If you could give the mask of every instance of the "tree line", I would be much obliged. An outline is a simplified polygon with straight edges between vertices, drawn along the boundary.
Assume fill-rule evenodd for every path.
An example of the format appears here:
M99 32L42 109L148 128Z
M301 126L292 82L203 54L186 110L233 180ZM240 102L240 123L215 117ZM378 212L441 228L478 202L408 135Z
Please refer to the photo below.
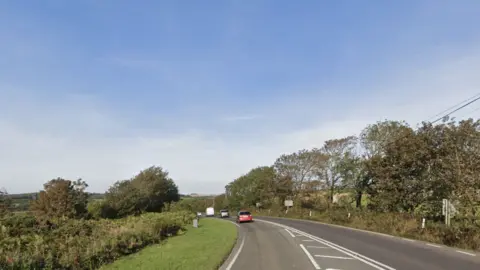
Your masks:
M449 199L457 209L456 218L465 223L480 226L480 120L469 120L444 122L436 125L424 121L416 130L405 122L385 120L366 126L359 135L328 140L320 148L304 149L278 157L272 165L254 168L229 183L225 188L225 197L224 204L232 208L251 207L276 208L281 209L285 199L291 199L297 207L309 209L324 210L335 207L346 207L378 212L398 212L415 214L436 220L442 218L442 199Z
M30 213L34 215L39 222L44 224L62 220L75 219L104 218L120 218L131 215L138 215L147 212L161 212L164 207L173 202L179 201L180 197L177 186L166 171L162 167L152 166L142 171L131 179L118 181L113 184L101 199L86 192L88 185L83 179L73 180L69 180L61 178L53 179L44 184L43 190L36 194L30 202L29 209ZM0 193L0 216L3 216L11 210L12 196L9 196L4 189Z

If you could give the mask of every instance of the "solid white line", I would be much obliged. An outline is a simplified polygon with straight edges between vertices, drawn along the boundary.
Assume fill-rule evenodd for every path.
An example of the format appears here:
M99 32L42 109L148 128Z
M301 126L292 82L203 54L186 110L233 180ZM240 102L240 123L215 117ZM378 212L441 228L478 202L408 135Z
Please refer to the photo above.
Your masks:
M235 255L230 262L225 270L231 270L231 269L238 257L243 248L245 242L245 238L247 237L243 237L241 244Z
M320 267L313 257L303 245L304 244L300 244L300 246L311 262L315 268L316 269L321 269Z
M476 254L471 253L463 251L457 250L456 251L456 252L468 255L472 256L476 256Z
M396 269L365 256L353 251L323 239L296 229L288 226L273 222L264 220L260 220L256 219L259 221L272 224L283 228L287 228L293 232L297 233L314 240L320 243L330 247L345 254L355 258L379 270L386 270L384 269L392 270L396 270Z
M330 247L320 246L307 246L307 248L315 248L326 249Z
M305 239L301 241L308 242L313 242L314 240L309 239Z
M240 225L235 222L231 221L228 221L234 224L235 225L240 228Z
M327 268L326 270L341 270L339 269Z
M415 240L406 238L402 238L403 240L411 242L415 242Z
M443 246L433 244L429 244L427 243L426 245L434 247L440 248Z
M329 258L340 259L351 260L354 258L348 257L333 256L323 255L313 255L316 257Z
M294 235L287 229L284 230L288 232L288 235L289 233L291 237L294 238L295 238L295 235Z

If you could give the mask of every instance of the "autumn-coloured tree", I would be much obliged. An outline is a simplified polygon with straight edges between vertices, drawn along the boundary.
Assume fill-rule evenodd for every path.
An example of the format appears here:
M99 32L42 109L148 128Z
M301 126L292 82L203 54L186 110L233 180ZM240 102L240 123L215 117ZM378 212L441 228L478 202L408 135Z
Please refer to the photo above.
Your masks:
M51 180L44 185L44 190L40 191L38 198L32 202L30 208L37 218L41 220L76 218L82 218L87 216L88 210L87 212L88 194L84 191L88 186L85 181L79 179L75 181L66 180L61 178Z

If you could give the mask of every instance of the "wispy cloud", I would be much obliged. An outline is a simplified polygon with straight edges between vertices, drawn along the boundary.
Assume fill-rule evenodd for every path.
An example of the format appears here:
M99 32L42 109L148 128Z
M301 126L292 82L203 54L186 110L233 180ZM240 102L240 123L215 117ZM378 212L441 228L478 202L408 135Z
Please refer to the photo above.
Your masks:
M50 35L43 40L38 36L28 40L30 54L38 43L45 53L41 58L23 57L20 51L9 55L8 63L0 62L0 182L10 193L41 189L43 183L54 177L85 178L93 191L105 191L115 180L124 179L153 164L164 166L179 185L182 192L219 193L229 181L253 167L272 163L280 154L308 147L319 147L328 139L358 134L366 125L382 119L405 119L413 125L480 91L480 54L476 32L465 20L479 21L470 11L457 22L453 37L446 27L442 33L436 27L448 12L442 9L429 16L412 14L413 7L393 13L390 8L380 4L374 8L389 14L369 17L343 18L344 7L327 4L317 8L300 6L293 12L283 3L264 3L224 15L219 8L204 18L192 10L187 22L176 18L188 7L168 7L171 23L168 31L155 28L155 17L133 16L123 24L119 14L128 13L128 7L118 8L107 22L103 13L110 9L105 1L101 11L91 10L91 21L72 10L62 10L63 24L45 18L56 18L40 7L28 11L8 6L9 14L25 12L21 17L44 22L40 25L24 22L31 32L39 32L48 25ZM11 52L26 41L17 35L9 35L9 39L0 45L0 49ZM407 20L422 25L421 29L403 27ZM12 21L0 16L0 25L8 25ZM230 17L235 19L226 29L221 27ZM62 42L69 33L77 33L69 42ZM469 117L479 117L479 113L472 108ZM235 42L225 42L225 38L234 35ZM84 23L97 26L85 30ZM456 16L463 14L461 9L455 9ZM356 53L345 54L352 47ZM0 26L0 35L7 29Z

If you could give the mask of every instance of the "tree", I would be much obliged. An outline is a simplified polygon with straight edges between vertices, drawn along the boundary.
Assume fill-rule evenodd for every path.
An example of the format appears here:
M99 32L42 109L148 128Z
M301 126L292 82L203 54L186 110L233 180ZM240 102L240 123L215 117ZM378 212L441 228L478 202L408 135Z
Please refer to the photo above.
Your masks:
M0 189L0 217L2 217L7 214L10 210L11 205L12 201L7 192L5 189Z
M133 186L138 189L142 198L144 198L142 208L145 212L160 212L165 204L166 203L174 202L180 199L178 188L172 179L168 176L168 172L163 170L163 168L156 166L152 166L142 171L131 180Z
M246 174L241 176L230 183L226 187L226 196L230 207L235 208L248 207L256 205L256 203L260 203L264 205L268 205L272 203L272 198L274 198L277 191L275 184L276 175L273 167L262 166L264 167L258 167L251 170Z
M61 178L51 180L44 185L44 190L39 192L39 197L31 203L31 209L37 218L41 220L76 218L81 218L86 217L87 212L88 195L85 191L86 187L88 187L87 183L79 179L75 181L66 180Z
M288 155L285 154L280 156L275 162L273 166L277 175L277 185L283 185L289 188L294 198L297 198L299 194L300 194L307 190L305 188L310 182L315 181L320 184L319 180L319 176L324 169L329 156L318 149L309 150L303 149L299 151Z
M143 213L143 207L145 204L145 200L142 196L140 192L137 188L133 186L131 180L122 180L114 183L105 194L105 203L113 209L114 213L113 217L122 217L130 215L137 215Z
M474 121L470 119L458 123L452 122L434 126L430 124L424 124L420 131L424 136L431 138L430 143L435 152L435 155L431 166L432 184L435 188L431 191L431 200L438 202L435 210L439 211L441 199L445 198L449 199L455 203L459 212L457 216L462 218L469 224L475 224L480 225L478 221L480 216L480 121Z
M157 166L152 166L142 171L130 180L117 181L107 192L105 199L107 204L111 206L115 211L117 217L123 217L129 215L137 215L146 212L161 212L163 207L172 202L179 201L180 197L177 186L172 179L168 176L168 172Z
M399 121L392 121L386 120L369 125L361 131L359 138L360 146L361 144L362 150L366 159L371 158L375 156L381 156L385 155L385 151L389 144L393 142L398 138L398 134L402 132L402 130L411 130L409 126L405 122Z
M340 139L335 139L326 141L322 149L327 158L326 165L321 173L327 185L328 189L329 198L330 202L333 202L333 198L335 191L341 183L342 179L342 174L343 170L342 165L343 160L350 155L352 150L356 144L356 137L351 136Z
M339 174L343 181L345 187L353 190L355 198L355 202L356 208L362 208L362 198L366 188L369 182L369 178L366 172L365 164L365 160L364 158L353 153L347 153L340 162L338 166Z
M427 142L413 130L409 128L404 128L398 132L395 139L385 146L385 151L383 156L376 156L372 161L369 168L374 179L373 183L374 191L371 195L372 202L377 208L386 211L397 211L412 212L419 206L426 201L430 185L429 166L432 156L431 148Z
M354 159L356 164L361 166L361 168L356 168L359 176L354 184L356 195L356 204L358 208L364 193L367 192L372 196L377 196L377 190L373 186L377 180L382 182L382 179L377 179L376 169L379 165L382 158L385 157L386 153L388 147L404 134L413 131L405 122L385 120L369 125L362 130L359 137L359 141L361 152L360 158Z

